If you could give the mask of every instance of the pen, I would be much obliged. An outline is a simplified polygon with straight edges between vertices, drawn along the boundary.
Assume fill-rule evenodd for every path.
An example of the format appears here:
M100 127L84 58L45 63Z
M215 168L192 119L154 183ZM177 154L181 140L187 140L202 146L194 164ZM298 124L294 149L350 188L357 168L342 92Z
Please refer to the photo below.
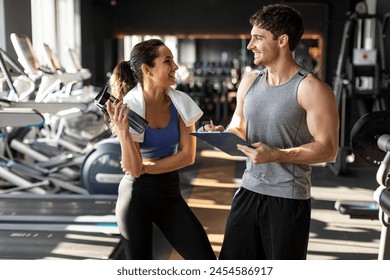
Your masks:
M213 126L213 122L211 118L210 121L210 125Z

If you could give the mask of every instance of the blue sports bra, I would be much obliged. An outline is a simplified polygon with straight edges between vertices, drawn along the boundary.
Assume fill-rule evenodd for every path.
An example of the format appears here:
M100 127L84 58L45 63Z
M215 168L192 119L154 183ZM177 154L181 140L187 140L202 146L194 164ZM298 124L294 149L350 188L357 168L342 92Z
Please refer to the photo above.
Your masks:
M169 122L167 126L163 128L155 129L148 126L145 131L144 142L140 143L140 150L143 158L160 158L168 156L177 153L179 140L179 119L177 111L173 103L171 103L170 110L170 118Z

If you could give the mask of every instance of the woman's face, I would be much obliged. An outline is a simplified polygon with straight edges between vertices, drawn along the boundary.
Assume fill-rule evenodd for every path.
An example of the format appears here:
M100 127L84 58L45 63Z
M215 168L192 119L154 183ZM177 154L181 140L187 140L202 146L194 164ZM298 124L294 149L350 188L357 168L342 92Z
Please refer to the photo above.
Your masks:
M176 84L176 79L175 74L178 67L174 61L172 53L169 48L164 45L159 47L159 54L155 61L155 65L152 69L151 67L152 79L155 81L162 84L164 86L171 86Z

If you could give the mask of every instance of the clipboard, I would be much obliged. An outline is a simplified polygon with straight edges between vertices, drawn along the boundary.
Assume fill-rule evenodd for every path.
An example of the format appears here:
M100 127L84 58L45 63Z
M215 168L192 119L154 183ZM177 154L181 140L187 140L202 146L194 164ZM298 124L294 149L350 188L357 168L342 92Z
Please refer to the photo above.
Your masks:
M237 144L244 145L253 148L250 144L235 134L231 132L225 131L211 131L207 132L190 132L190 134L210 144L220 150L232 156L247 156L237 149Z

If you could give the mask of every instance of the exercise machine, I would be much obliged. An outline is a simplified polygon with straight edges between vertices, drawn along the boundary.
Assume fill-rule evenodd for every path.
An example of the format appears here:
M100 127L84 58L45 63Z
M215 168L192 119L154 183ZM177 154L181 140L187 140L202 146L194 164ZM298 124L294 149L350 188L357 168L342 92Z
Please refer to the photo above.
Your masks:
M14 127L35 126L41 126L44 121L43 115L31 109L21 108L4 108L0 110L1 119L0 123L3 128L1 131L3 132L2 143L5 150L5 154L1 156L3 165L2 170L1 177L16 187L0 192L5 193L9 193L24 190L32 191L38 194L42 194L47 193L45 189L38 188L43 186L47 187L49 182L71 192L88 194L88 192L83 188L73 185L69 183L70 178L75 176L74 170L70 169L58 167L59 172L66 176L61 177L57 176L50 176L53 172L46 169L47 166L43 166L38 163L34 164L23 163L15 158L11 150L17 143L19 151L21 151L20 147L24 147L23 152L37 158L41 161L48 162L49 160L47 157L32 150L27 150L22 143L10 140L8 131L10 126ZM58 166L63 160L56 158L54 164ZM9 140L11 143L9 146Z
M21 108L26 108L33 109L39 112L43 112L53 114L63 110L66 110L70 108L77 108L85 112L88 108L87 102L71 101L53 102L37 102L28 98L38 89L35 82L25 73L22 66L5 51L0 48L0 69L3 74L4 78L9 89L7 96L0 98L0 107Z
M86 102L91 102L96 93L90 90L85 90L75 93L73 89L83 87L83 76L78 73L68 73L55 70L54 72L50 67L41 65L36 56L30 39L28 36L20 34L13 33L10 35L11 41L18 56L18 60L23 67L25 72L34 82L39 83L38 89L35 93L34 100L38 102L58 100L64 101L70 97L74 100ZM53 59L54 53L50 51L50 59Z
M33 183L11 171L9 165L0 166L0 177L17 186L6 191L0 190L0 259L116 259L121 258L122 252L119 233L116 222L115 213L116 195L92 195L86 192L82 194L51 194L47 192L48 180ZM0 126L5 127L13 126L17 127L22 126L41 125L45 118L38 112L32 109L20 108L0 108ZM7 130L3 129L3 144L6 140ZM27 189L31 194L26 193Z
M24 126L41 125L44 121L43 116L38 112L34 110L22 108L23 109L18 109L0 108L0 127L1 137L3 141L3 148L6 154L10 155L11 153L7 145L7 137L8 133L6 127L10 125L17 126ZM0 155L1 160L0 171L0 178L1 178L15 187L7 190L7 192L15 192L23 190L27 190L27 192L38 194L44 194L47 192L42 188L49 186L49 180L44 180L32 182L23 177L11 172L7 165L8 160L4 155ZM6 191L0 189L0 193L5 193Z
M92 75L89 69L83 68L79 58L75 49L73 48L68 48L68 54L70 58L70 60L72 64L71 70L68 71L72 73L74 73L72 72L78 73L81 75L84 80L88 80Z
M382 223L381 239L378 259L390 259L390 232L387 230L390 225L389 219L390 211L390 141L390 113L386 111L379 111L366 114L356 122L351 131L351 147L355 157L358 162L367 167L377 169L376 178L379 186L373 195L373 201L337 201L334 206L340 213L348 215L352 218L363 218L380 219Z
M82 102L37 102L30 100L17 102L6 99L0 99L0 108L7 108L11 110L33 109L45 115L45 121L35 127L14 128L6 142L19 156L8 167L10 172L29 175L31 179L46 182L49 178L51 183L60 186L60 190L68 192L69 191L81 194L111 194L116 195L118 185L123 176L123 172L120 165L121 153L118 141L112 138L108 128L101 119L100 112L93 102L89 104ZM18 90L13 87L13 81L3 57L4 51L0 56L0 65L9 87L15 94L19 94ZM26 164L26 157L34 163L34 165ZM88 122L88 115L95 119L93 122ZM31 129L36 132L31 140ZM58 154L48 154L43 151L53 152ZM78 126L86 126L85 131ZM90 110L91 104L96 111ZM7 56L7 62L13 60ZM6 125L13 127L12 122ZM76 171L69 169L71 165ZM6 124L8 119L2 119ZM77 182L70 182L76 178ZM13 181L18 186L17 181Z
M47 43L43 43L44 54L46 59L47 64L51 71L53 72L66 73L66 70L62 65L59 60L57 56L51 48Z
M379 204L380 208L379 218L380 218L382 224L382 228L380 242L380 247L381 249L379 253L378 259L386 259L386 260L390 259L390 231L389 233L390 221L389 219L390 215L390 182L389 178L390 170L390 131L389 134L384 134L378 137L377 144L380 149L386 153L384 158L378 169L376 178L379 185L373 196L374 200Z
M15 172L19 171L29 175L34 178L39 179L47 179L64 190L80 194L109 194L116 195L119 183L124 174L120 164L121 156L121 151L119 143L116 138L109 138L101 140L87 148L83 153L79 154L72 152L64 152L55 156L50 157L37 150L20 140L16 138L17 134L14 139L9 139L10 147L21 155L20 160L24 162L33 162L34 166L26 167L21 171L20 166L14 165L10 166Z
M340 120L339 143L339 152L335 162L328 165L335 175L342 175L346 173L349 163L353 162L353 156L350 145L350 136L351 130L355 122L367 113L386 110L386 105L387 91L389 87L389 79L385 63L386 51L384 44L388 26L382 24L382 22L376 15L368 14L363 2L357 4L356 12L350 14L344 26L342 41L335 76L333 82L333 89L338 105ZM389 15L385 15L383 22L387 22Z

